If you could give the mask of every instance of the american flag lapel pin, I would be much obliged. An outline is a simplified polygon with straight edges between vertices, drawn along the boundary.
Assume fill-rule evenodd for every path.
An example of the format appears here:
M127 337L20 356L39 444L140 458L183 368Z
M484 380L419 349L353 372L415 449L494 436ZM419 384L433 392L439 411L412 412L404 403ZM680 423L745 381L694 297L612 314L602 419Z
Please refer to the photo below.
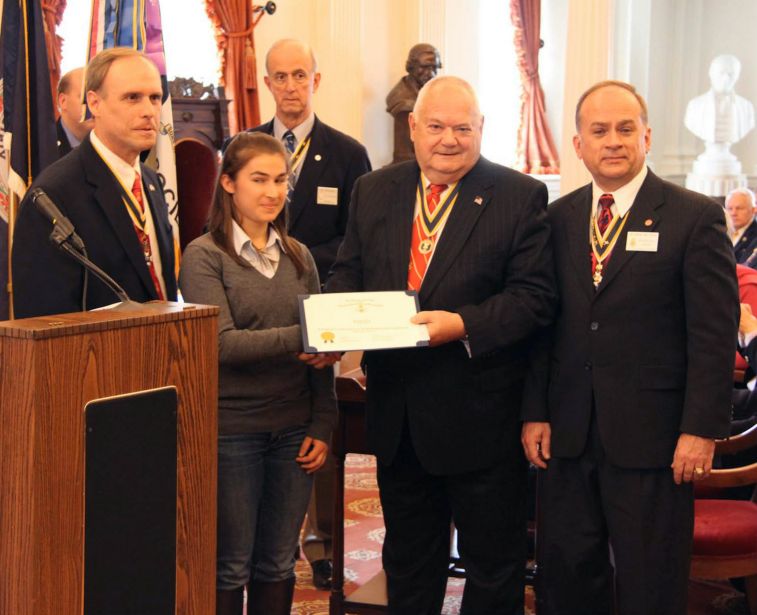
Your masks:
M476 196L474 200L474 203L477 205L482 205L483 201L483 197L481 196Z

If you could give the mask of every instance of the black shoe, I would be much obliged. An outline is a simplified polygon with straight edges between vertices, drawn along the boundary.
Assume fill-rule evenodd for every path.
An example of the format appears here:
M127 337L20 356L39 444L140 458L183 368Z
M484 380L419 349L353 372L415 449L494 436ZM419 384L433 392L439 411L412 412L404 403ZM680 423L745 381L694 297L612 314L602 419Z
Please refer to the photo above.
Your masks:
M312 580L313 584L317 589L326 590L331 588L332 575L333 571L332 565L332 561L328 559L322 559L311 562L312 574Z

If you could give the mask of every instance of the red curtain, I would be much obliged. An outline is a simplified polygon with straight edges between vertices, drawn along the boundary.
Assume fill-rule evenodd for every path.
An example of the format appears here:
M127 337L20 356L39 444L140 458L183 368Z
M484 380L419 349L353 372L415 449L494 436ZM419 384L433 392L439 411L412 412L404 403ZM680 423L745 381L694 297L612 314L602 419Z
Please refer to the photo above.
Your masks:
M559 174L559 158L547 120L544 95L540 82L538 67L538 56L540 48L540 10L541 0L510 0L511 19L514 27L514 40L522 84L520 123L518 134L517 159L517 166L523 173L552 174Z
M63 39L56 34L56 28L61 22L66 5L67 0L42 0L41 4L43 16L48 64L50 74L51 90L53 101L53 107L56 119L59 115L57 107L57 98L56 91L60 76L61 50Z
M260 113L258 96L254 41L253 32L255 24L252 13L250 0L205 0L206 11L215 28L215 35L221 61L221 83L225 88L225 96L230 99L229 110L229 128L232 135L241 130L260 124Z

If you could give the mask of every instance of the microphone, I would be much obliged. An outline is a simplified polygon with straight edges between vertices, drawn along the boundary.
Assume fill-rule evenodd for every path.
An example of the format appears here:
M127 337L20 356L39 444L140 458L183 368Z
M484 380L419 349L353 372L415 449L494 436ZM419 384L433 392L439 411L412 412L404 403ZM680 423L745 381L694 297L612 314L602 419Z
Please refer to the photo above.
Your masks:
M31 194L31 198L39 211L53 224L54 230L50 237L52 242L58 245L64 242L69 242L74 248L80 252L85 250L84 245L81 239L76 233L73 225L68 218L63 215L58 208L48 196L41 188L35 188Z
M85 271L84 285L82 295L82 309L86 311L87 275L90 271L107 286L121 300L121 309L131 309L138 304L132 301L122 287L104 271L89 259L84 243L76 233L73 225L69 219L63 215L55 204L41 188L35 188L31 194L31 198L37 208L53 225L53 229L49 237L50 241L84 267Z

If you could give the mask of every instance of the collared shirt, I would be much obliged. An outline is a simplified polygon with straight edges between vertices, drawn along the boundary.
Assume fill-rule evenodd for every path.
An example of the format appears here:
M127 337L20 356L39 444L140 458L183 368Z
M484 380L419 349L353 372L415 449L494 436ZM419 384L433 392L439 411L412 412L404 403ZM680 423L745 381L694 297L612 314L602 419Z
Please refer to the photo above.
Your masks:
M99 138L93 129L90 133L90 141L95 149L114 173L126 190L130 192L136 176L141 173L139 158L138 155L130 165L106 146ZM163 297L167 296L164 278L162 272L162 264L157 235L145 189L144 181L142 181L142 190L145 214L145 233L149 236L153 264L156 276L160 284ZM150 191L161 188L150 186Z
M61 126L65 134L71 148L77 147L81 142L68 128L63 120L61 118Z
M297 126L291 129L295 137L295 151L301 142L308 137L313 128L315 120L315 115L312 111L307 119ZM274 116L273 125L273 136L279 141L284 142L284 134L290 130L285 126L277 116ZM300 158L301 162L292 172L296 183L303 165L306 159L310 144L302 151Z
M291 129L296 139L296 144L298 144L309 135L313 128L315 120L315 115L313 111L311 114L299 125ZM284 135L289 130L277 116L274 116L273 123L273 136L280 141L283 141Z
M249 237L236 221L232 219L232 227L233 243L235 252L261 274L270 279L275 275L280 260L281 252L285 252L280 236L273 226L269 226L268 239L265 247L260 251L253 246Z
M731 233L729 233L732 243L733 247L736 247L739 242L746 231L754 223L754 219L744 226L737 230L735 230Z
M594 182L592 182L592 205L591 214L592 218L596 215L599 199L602 194L611 194L615 201L611 209L612 213L622 218L630 209L647 175L648 170L645 164L641 170L635 177L622 187L612 192L607 192L603 190Z

